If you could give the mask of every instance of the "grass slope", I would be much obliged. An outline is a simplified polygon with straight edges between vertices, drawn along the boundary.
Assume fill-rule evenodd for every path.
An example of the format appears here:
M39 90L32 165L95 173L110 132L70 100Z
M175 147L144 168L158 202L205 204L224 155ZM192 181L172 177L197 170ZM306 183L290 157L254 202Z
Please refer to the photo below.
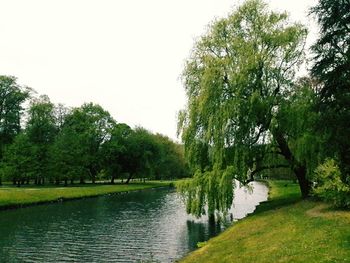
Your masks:
M62 187L64 186L56 187L42 187L28 186L19 188L15 187L7 186L0 187L0 209L13 208L34 204L51 202L82 198L120 192L132 191L153 188L166 186L170 186L171 182L167 181L150 181L143 183L136 183L134 182L127 185L123 184L109 185L94 185L74 186Z
M333 210L324 203L307 200L301 200L298 185L289 182L271 181L269 201L262 203L252 215L238 222L218 236L208 241L206 245L190 254L181 261L182 263L189 262L217 262L292 262L350 262L350 212Z

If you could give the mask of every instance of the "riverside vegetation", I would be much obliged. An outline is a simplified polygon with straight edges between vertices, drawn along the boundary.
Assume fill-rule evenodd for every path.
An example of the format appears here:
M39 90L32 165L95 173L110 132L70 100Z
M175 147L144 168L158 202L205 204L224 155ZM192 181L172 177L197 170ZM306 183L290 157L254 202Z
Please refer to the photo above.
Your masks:
M318 5L311 9L312 14L317 20L321 28L319 38L312 47L312 66L310 76L296 77L300 66L305 62L306 56L305 43L308 30L304 25L290 21L287 13L271 11L262 0L247 0L224 18L217 19L209 25L206 33L197 40L188 59L183 72L183 80L187 97L187 105L179 114L179 122L178 129L185 146L185 152L193 177L178 186L180 192L186 201L188 212L196 216L207 213L214 218L215 213L225 212L232 204L232 180L236 179L243 183L247 183L257 177L276 175L273 170L278 169L277 175L282 173L297 181L303 198L315 195L328 201L339 207L350 208L350 74L350 1L319 0Z
M308 30L305 25L290 21L287 13L271 11L262 0L247 0L224 18L218 18L209 25L206 33L197 40L187 61L182 75L188 103L178 116L178 132L184 145L176 144L168 138L141 128L132 129L126 124L118 123L101 106L91 103L72 109L52 104L47 96L35 97L30 89L17 84L14 77L0 76L0 180L11 181L19 187L32 182L37 185L50 184L64 185L109 179L112 185L117 178L128 184L134 178L168 179L192 176L189 180L181 180L176 186L186 203L187 212L198 217L207 213L210 219L225 213L232 204L234 179L246 184L258 177L283 177L296 181L298 185L287 183L284 188L280 183L271 182L271 201L261 206L255 215L241 222L186 258L186 262L225 261L290 261L301 262L349 260L349 213L344 210L350 208L350 19L350 0L321 0L309 11L320 26L319 37L308 52L305 47ZM305 77L300 77L300 66L306 63L307 53L311 67ZM310 197L317 198L345 211L328 209L328 204L310 201ZM27 100L31 101L27 110L22 107ZM298 199L297 185L303 200Z
M89 180L93 185L96 181L109 180L112 185L116 179L120 179L127 184L134 178L144 178L158 180L181 178L187 175L187 168L183 153L183 147L165 136L158 134L154 134L140 127L132 129L126 124L116 122L109 113L99 105L91 103L86 103L76 108L68 108L60 104L55 106L47 96L36 97L34 92L28 88L18 85L15 77L5 76L0 76L0 181L11 181L19 187L31 184L39 185L52 184L65 186L76 183L84 184ZM22 107L29 101L27 108Z
M31 185L29 186L25 185L20 188L11 186L2 186L0 193L0 209L16 208L35 204L39 204L51 202L59 202L67 200L91 197L102 195L141 190L160 187L169 187L174 184L170 181L150 181L148 182L133 182L129 184L121 184L121 183L110 185L112 184L86 184L84 185L64 187L60 186L35 186Z
M319 0L316 6L310 9L310 16L316 19L320 27L318 39L307 53L306 46L307 26L289 21L288 13L271 11L262 0L247 0L224 18L217 19L209 25L206 33L196 41L183 72L183 80L187 96L187 106L180 112L178 129L185 146L185 153L194 178L179 183L178 188L186 203L188 212L198 217L206 213L212 218L221 213L225 213L232 202L232 180L236 179L245 184L259 177L282 178L293 180L299 184L271 182L272 191L269 202L262 204L254 215L238 223L185 258L184 262L350 262L349 230L350 186L350 19L350 1ZM305 63L306 53L311 54L309 75L298 77L299 67ZM311 196L328 203L311 201Z
M181 262L252 262L349 262L350 258L350 212L333 209L327 204L310 200L302 200L297 184L287 181L270 181L270 192L269 201L259 205L253 215L239 221L220 235L208 241L206 245L187 256Z

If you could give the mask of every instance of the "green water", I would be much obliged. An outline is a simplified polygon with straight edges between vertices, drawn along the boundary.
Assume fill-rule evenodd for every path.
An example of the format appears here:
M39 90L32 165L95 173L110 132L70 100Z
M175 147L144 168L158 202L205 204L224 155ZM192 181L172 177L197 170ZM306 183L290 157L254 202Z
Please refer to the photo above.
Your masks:
M219 223L209 224L207 218L196 219L186 214L184 207L177 193L170 189L158 189L73 201L58 204L46 205L0 212L0 262L161 262L172 262L180 258L196 247L197 242L205 241L221 232L225 226ZM267 190L265 186L256 183L254 193L243 189L236 190L235 204L231 212L230 219L241 218L253 211L258 202L266 200Z

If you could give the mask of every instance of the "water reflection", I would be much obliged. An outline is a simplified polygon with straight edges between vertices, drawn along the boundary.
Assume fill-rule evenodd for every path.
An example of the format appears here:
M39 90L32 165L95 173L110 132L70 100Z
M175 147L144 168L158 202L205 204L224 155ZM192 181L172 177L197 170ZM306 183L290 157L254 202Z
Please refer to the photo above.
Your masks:
M206 217L197 219L186 214L184 206L176 192L168 189L160 189L74 201L59 204L45 205L9 211L0 212L0 262L133 262L152 259L162 262L172 262L196 248L198 242L202 242L219 233L225 228L225 224L219 223L209 224ZM265 200L267 195L267 188L260 184L255 183L253 195L243 189L235 189L235 205L230 211L233 220L241 218L252 211L259 202Z

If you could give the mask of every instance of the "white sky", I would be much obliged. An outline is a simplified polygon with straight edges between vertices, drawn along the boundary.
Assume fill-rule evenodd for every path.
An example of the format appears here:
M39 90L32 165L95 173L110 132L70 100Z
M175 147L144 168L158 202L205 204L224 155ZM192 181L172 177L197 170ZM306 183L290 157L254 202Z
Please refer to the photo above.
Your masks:
M243 0L123 0L0 0L0 74L17 76L19 83L29 86L41 94L47 94L53 102L75 107L91 101L99 104L111 113L118 122L125 122L131 126L140 125L154 132L165 134L172 138L176 138L176 114L185 105L185 93L179 78L185 61L194 43L194 39L203 33L207 24L216 17L222 17ZM316 0L272 0L267 1L273 9L290 11L292 20L300 21L308 25L313 23L312 19L306 17L309 7L315 4ZM309 42L315 37L315 29L313 29Z

